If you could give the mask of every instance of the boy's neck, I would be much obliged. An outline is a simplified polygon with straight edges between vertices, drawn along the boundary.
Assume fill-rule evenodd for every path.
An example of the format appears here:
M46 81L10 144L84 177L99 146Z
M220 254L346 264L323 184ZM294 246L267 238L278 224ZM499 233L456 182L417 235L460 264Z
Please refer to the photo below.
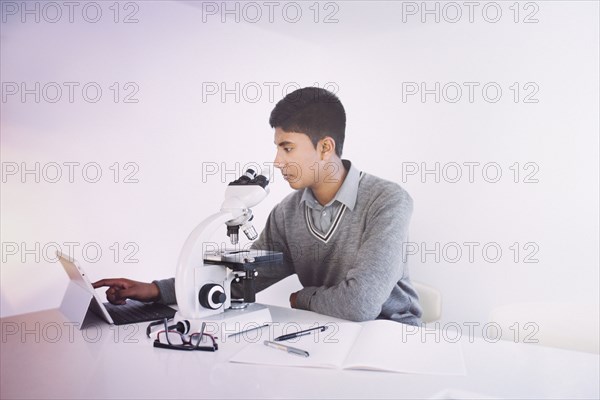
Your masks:
M347 172L340 158L337 159L328 163L329 165L326 171L321 171L322 177L321 182L311 188L313 195L318 202L323 206L330 202L335 196L341 187L346 177ZM331 163L336 165L332 171Z

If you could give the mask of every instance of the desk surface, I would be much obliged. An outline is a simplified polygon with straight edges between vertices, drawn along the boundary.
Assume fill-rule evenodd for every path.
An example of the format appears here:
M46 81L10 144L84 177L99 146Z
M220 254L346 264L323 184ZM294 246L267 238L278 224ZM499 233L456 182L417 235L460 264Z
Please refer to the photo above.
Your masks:
M492 343L476 338L472 341L463 336L463 349L468 375L464 376L442 376L300 368L289 368L236 364L227 360L246 343L224 343L216 353L174 351L154 348L145 336L145 324L115 327L99 322L82 331L70 324L57 309L3 318L0 360L0 398L269 398L273 397L314 398L481 398L485 396L503 398L599 398L599 355L504 341ZM271 306L273 321L293 321L299 323L329 322L335 319L314 313Z

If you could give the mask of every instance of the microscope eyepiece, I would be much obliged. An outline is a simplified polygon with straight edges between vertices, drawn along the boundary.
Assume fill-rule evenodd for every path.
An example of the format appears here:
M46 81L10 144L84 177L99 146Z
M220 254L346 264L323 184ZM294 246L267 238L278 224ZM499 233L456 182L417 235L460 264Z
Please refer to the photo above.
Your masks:
M252 169L247 169L245 173L243 174L237 179L228 184L231 186L257 185L265 189L269 182L269 178L264 175L259 175Z
M266 187L269 183L269 182L268 178L263 175L259 175L254 179L254 183L255 183L262 187L262 188L266 188Z

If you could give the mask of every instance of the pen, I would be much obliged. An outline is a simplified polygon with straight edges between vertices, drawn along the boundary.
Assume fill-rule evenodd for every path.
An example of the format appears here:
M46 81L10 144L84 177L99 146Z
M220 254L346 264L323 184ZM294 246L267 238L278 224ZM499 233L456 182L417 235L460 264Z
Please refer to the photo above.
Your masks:
M286 351L288 353L297 355L305 357L309 357L309 353L307 351L289 346L287 346L277 343L269 341L263 341L266 346L280 350Z
M282 341L291 339L310 334L312 331L319 330L322 332L326 330L328 326L320 326L313 328L293 333L280 336L274 339L276 341Z
M264 325L255 327L250 329L234 333L228 335L228 337L230 337L238 335L244 333L253 331L259 329L261 329L270 325L269 323L265 323Z

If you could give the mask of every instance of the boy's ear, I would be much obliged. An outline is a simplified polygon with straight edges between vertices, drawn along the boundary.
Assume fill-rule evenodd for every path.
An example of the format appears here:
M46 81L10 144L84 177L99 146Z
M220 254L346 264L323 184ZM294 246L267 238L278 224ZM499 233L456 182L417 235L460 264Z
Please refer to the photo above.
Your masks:
M329 155L335 151L335 141L330 137L326 137L324 138L323 138L320 144L320 151L323 157Z

